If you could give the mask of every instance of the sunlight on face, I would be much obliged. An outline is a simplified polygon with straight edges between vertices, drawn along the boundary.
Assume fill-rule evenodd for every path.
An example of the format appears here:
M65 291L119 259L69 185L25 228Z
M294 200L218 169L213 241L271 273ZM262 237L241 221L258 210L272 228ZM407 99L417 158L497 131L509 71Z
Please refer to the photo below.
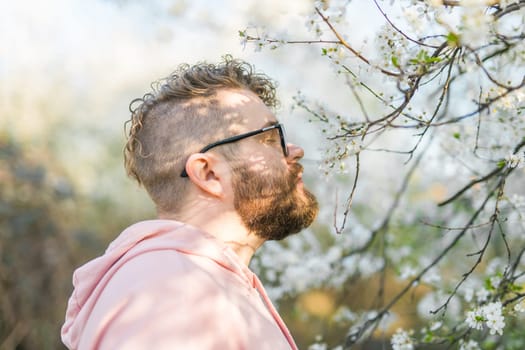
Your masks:
M245 166L250 170L258 173L262 176L266 175L269 172L270 168L268 165L268 162L266 158L262 153L263 152L258 152L258 154L253 154L247 158L245 162Z
M270 122L276 122L276 118L272 112L262 101L256 94L249 90L229 89L225 89L217 92L217 100L219 101L220 107L224 112L223 119L233 121L227 129L231 134L246 132L258 129Z

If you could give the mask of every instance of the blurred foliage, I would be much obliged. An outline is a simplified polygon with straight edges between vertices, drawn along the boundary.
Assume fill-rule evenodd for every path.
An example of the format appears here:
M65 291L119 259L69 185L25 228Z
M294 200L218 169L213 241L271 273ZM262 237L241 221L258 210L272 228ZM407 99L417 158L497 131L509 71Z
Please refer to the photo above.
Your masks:
M122 229L122 221L112 215L108 199L101 198L94 200L83 198L74 192L74 186L46 149L23 145L5 132L0 132L0 349L54 349L63 348L60 339L60 328L63 322L67 300L72 290L71 277L75 268L104 250L110 235L117 235L113 230Z
M58 344L59 319L63 317L63 309L57 306L63 303L70 288L66 285L75 261L67 231L71 228L71 218L74 214L75 208L72 203L73 191L64 180L57 177L51 182L54 174L49 174L45 164L36 154L32 157L24 153L19 144L4 134L0 138L0 263L0 343L2 349L48 349L57 348Z

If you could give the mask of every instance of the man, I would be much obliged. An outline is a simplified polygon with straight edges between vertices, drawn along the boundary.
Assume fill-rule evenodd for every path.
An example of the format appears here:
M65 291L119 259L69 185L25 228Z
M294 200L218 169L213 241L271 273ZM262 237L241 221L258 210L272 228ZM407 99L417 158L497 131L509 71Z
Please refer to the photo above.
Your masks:
M297 162L303 155L302 148L285 142L284 129L270 109L277 105L274 84L267 76L255 72L250 64L227 57L217 65L202 63L193 66L184 65L155 85L153 91L132 102L129 136L125 149L125 163L128 174L142 184L156 205L158 219L138 223L124 230L103 255L76 270L73 279L75 289L69 301L61 338L70 349L297 349L293 339L265 292L259 280L248 268L251 256L267 240L279 240L310 225L317 214L318 206L315 197L303 187L301 165Z

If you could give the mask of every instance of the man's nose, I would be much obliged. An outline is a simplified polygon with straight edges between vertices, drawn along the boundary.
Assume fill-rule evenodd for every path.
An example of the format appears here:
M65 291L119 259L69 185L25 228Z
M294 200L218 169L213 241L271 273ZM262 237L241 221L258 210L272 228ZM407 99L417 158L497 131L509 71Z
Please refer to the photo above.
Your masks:
M304 150L300 147L296 145L291 143L287 143L288 152L287 161L290 162L296 162L302 158L303 158L304 154Z

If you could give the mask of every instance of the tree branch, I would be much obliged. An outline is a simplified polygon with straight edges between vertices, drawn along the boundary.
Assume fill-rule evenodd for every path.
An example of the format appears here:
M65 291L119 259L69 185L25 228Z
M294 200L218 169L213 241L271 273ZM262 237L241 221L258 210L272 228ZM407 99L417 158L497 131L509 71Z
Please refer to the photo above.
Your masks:
M316 11L339 41L339 45L340 44L346 48L351 52L357 57L368 65L371 65L368 59L363 56L348 43L339 33L334 27L329 20L328 17L324 16L322 12L317 8L315 8ZM383 73L389 76L397 77L400 73L395 73L381 68L379 67L375 67Z
M378 312L376 316L368 320L360 327L355 331L349 334L346 339L344 347L346 349L350 349L352 345L356 343L365 333L369 328L378 322L388 313L392 306L396 304L414 285L418 283L425 274L433 267L439 263L460 240L475 221L493 195L495 191L499 186L499 184L495 188L488 193L484 200L465 226L443 250L434 258L432 262L427 265L418 275L411 279L399 293L395 295L387 305Z

